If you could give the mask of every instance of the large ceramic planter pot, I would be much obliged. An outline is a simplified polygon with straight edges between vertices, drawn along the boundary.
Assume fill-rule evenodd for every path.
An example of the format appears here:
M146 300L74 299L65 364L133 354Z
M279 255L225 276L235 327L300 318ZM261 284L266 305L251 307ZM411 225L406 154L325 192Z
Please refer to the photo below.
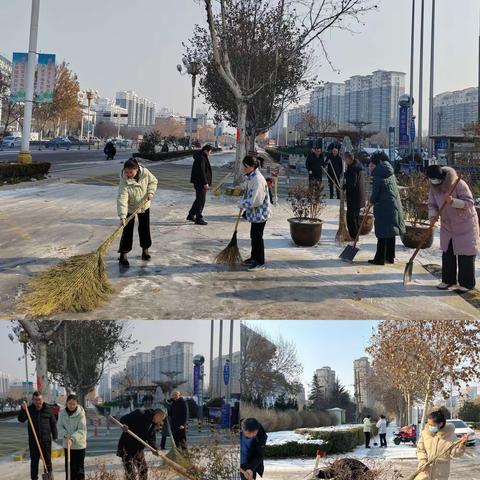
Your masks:
M360 230L360 235L367 235L372 231L374 223L374 217L372 213L369 213L365 221L365 222ZM364 213L362 211L359 216L359 224L361 225L363 221L364 217Z
M405 234L401 236L401 240L405 247L415 249L417 248L424 238L429 227L425 226L415 226L407 225ZM432 231L422 247L422 249L427 249L431 247L433 243L434 236L433 229Z
M315 219L309 219L289 218L288 221L290 225L290 232L292 240L297 246L306 247L311 247L316 245L319 241L321 237L322 227L322 221Z

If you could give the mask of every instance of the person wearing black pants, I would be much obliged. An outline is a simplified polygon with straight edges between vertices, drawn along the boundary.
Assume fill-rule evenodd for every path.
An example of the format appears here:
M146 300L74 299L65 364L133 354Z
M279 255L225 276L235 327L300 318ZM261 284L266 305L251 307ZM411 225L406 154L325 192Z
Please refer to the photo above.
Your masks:
M195 188L196 197L186 219L193 222L198 225L207 225L207 222L203 218L203 211L206 201L206 194L212 183L212 170L209 159L212 149L212 145L205 145L200 151L196 151L193 156L194 160L191 172L191 182Z
M265 269L265 250L264 246L263 235L266 223L271 214L271 206L268 185L265 179L258 168L259 162L255 157L247 156L243 160L243 165L246 176L246 187L244 199L240 201L239 208L245 210L244 216L251 224L250 239L251 237L251 257L244 261L243 265L248 267L249 271L259 271Z
M43 400L41 392L35 391L32 396L32 402L29 406L25 401L22 405L20 413L18 415L18 421L24 423L28 421L28 417L26 412L27 408L30 414L34 428L42 450L48 472L52 472L51 449L51 444L52 440L57 441L58 435L56 421L55 417L50 407ZM30 457L31 462L30 466L31 480L38 480L39 464L41 457L30 422L28 424L28 433Z
M442 253L442 283L448 285L456 285L458 280L458 284L462 286L466 290L470 290L474 288L476 284L475 273L475 265L476 255L460 255L456 256L454 253L452 240L450 240L447 251ZM458 276L457 273L457 266L458 268Z
M336 192L337 199L340 199L340 190L336 187L341 186L343 171L343 162L341 157L339 154L339 150L338 145L334 145L331 151L328 155L326 161L330 194L330 199L334 199L334 188Z
M365 441L365 448L370 448L371 433L372 425L371 420L371 416L367 414L363 421L363 429Z
M150 213L151 201L157 188L157 179L149 170L144 167L139 165L136 159L130 158L125 162L121 175L119 189L117 199L117 210L120 221L120 225L124 227L118 251L120 253L119 262L122 267L129 267L129 262L126 255L131 251L133 243L134 217L127 224L126 220L133 212L138 210L137 214L139 222L139 227L138 229L142 251L142 260L147 261L151 259L149 249L152 243L150 232Z
M324 157L320 145L315 145L311 152L307 155L305 166L308 172L309 180L309 185L313 186L316 184L321 184L323 177L323 171L325 164Z
M82 449L80 450L70 450L70 464L71 480L85 480L84 467L86 449ZM65 457L65 466L66 472L68 467L68 461L67 452L66 448L64 453Z
M177 447L182 449L186 449L186 443L187 441L186 432L188 417L188 410L187 403L178 390L174 390L172 393L172 398L170 410L170 425L174 441Z
M345 180L344 189L346 193L347 207L346 220L347 218L347 228L352 239L356 238L360 224L359 219L361 209L365 204L364 174L362 165L350 152L346 152L344 156L345 162L347 166L345 173Z

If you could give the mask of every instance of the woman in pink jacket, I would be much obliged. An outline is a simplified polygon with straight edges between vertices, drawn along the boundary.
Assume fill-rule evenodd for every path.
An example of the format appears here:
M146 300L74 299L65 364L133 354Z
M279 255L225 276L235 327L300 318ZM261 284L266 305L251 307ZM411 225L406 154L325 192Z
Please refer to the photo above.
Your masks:
M436 287L443 290L454 287L457 292L464 293L475 287L475 258L480 249L479 227L478 218L474 205L473 195L465 181L461 180L451 195L447 195L458 176L454 169L449 167L442 167L438 165L432 165L427 168L426 174L431 184L429 195L429 218L433 218L446 200L446 205L441 215L440 244L443 252L442 259L442 282Z

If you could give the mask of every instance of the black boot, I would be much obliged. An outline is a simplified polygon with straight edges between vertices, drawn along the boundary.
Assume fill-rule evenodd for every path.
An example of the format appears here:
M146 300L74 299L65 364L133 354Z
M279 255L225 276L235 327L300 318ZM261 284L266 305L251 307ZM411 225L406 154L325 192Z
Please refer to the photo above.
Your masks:
M151 255L149 253L148 249L143 249L142 252L142 260L147 261L151 259Z
M120 253L119 262L119 264L123 267L127 268L130 266L129 262L127 258L127 254L125 253Z

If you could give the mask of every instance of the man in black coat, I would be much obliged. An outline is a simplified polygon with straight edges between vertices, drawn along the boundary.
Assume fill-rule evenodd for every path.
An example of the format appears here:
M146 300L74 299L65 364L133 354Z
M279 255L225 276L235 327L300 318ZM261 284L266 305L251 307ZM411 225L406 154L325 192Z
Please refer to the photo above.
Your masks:
M257 419L253 418L246 418L241 422L240 443L240 463L242 472L241 475L243 480L254 480L258 474L261 478L264 472L264 460L266 444L268 438L264 429Z
M186 432L188 417L188 410L187 403L178 390L173 390L171 398L171 402L169 416L170 425L172 432L173 438L177 447L184 449L186 448Z
M344 188L346 192L347 202L347 226L350 236L354 239L356 238L360 224L359 220L360 210L365 206L365 180L363 167L360 161L354 157L353 153L346 152L344 156L345 162L347 166L344 177L345 179Z
M148 468L144 454L144 446L127 432L130 430L156 450L156 431L163 423L167 413L162 409L138 409L120 418L120 421L123 425L123 432L119 440L117 451L117 456L121 457L124 467L127 480L148 480Z
M194 222L198 225L207 225L207 222L203 218L203 211L205 204L207 191L211 187L212 181L212 169L209 160L209 156L212 151L211 145L205 145L200 151L196 151L193 156L194 160L191 172L191 179L190 181L194 186L196 194L196 198L191 208L187 217L187 220Z
M330 152L327 157L326 162L327 166L327 170L329 177L328 181L329 183L330 195L330 199L334 199L334 181L337 199L340 199L340 190L335 186L337 185L341 185L342 180L343 168L343 162L341 157L339 154L339 150L337 145L335 145Z
M44 401L41 392L35 391L32 397L32 403L27 406L27 402L23 402L18 418L19 422L24 423L28 421L26 410L28 408L43 454L48 472L52 472L51 450L52 438L55 442L58 436L57 432L56 419L50 407ZM28 431L29 441L31 480L38 480L39 461L41 457L34 436L31 426L28 423Z
M309 184L312 185L315 183L321 184L323 177L323 169L325 165L324 157L320 146L316 145L308 155L306 161L305 165L308 172L309 178Z

